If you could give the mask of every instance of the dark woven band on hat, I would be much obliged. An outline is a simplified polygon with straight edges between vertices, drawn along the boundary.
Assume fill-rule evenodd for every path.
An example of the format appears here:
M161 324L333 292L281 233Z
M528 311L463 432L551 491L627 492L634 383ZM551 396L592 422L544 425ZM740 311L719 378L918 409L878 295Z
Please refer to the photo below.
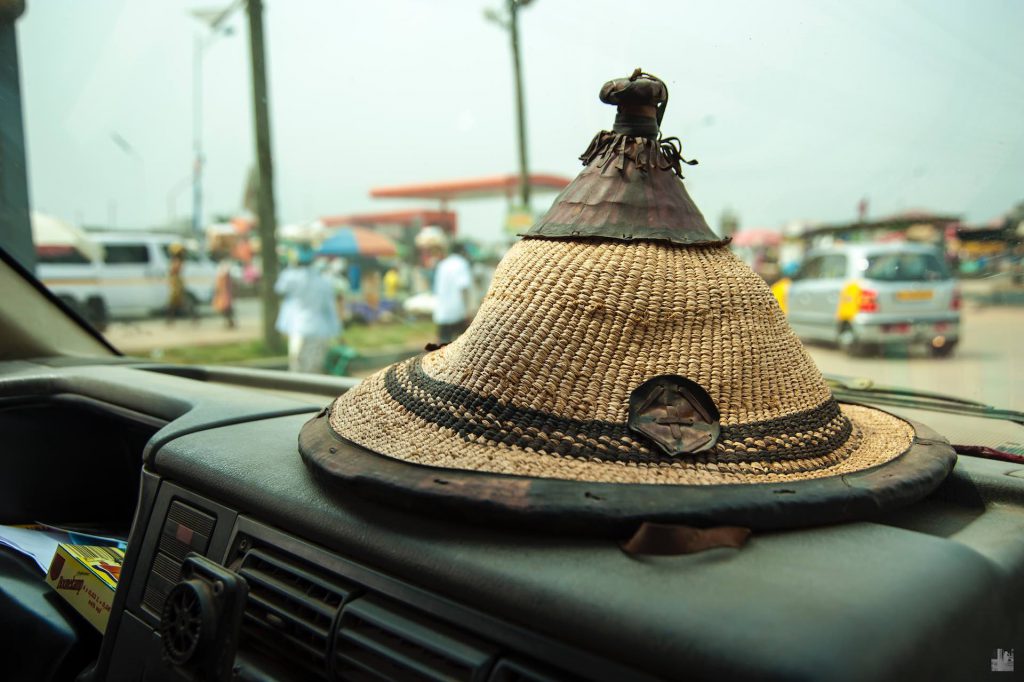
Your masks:
M483 441L552 455L646 465L670 464L679 460L649 447L630 431L625 423L565 418L533 409L504 404L496 398L480 395L462 387L432 378L422 368L421 357L389 367L384 377L385 388L393 400L422 420L455 431L463 440L475 442ZM722 463L743 463L774 460L799 460L835 456L851 436L852 426L835 401L830 398L815 408L769 420L739 425L723 425L717 447L701 457ZM809 470L820 467L818 463L808 463Z

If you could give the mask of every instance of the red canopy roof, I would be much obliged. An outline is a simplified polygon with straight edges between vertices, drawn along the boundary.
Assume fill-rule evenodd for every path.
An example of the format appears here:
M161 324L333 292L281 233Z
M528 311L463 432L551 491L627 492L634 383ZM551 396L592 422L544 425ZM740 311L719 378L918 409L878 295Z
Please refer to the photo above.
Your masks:
M519 189L519 175L505 175L448 181L373 188L370 193L373 198L419 198L445 200L477 198L510 197ZM529 174L530 189L542 191L559 191L572 182L570 178L548 174Z
M346 215L326 216L320 218L321 222L327 227L347 225L373 227L391 225L406 228L418 228L428 225L435 225L454 233L457 225L456 213L449 211L442 211L426 209L410 209L408 210Z

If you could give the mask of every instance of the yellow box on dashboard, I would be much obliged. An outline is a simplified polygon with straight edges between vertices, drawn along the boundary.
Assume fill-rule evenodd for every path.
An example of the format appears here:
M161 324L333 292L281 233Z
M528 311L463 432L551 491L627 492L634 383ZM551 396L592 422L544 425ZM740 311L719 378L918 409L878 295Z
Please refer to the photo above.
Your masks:
M46 579L51 586L95 627L102 633L108 622L124 556L124 551L113 547L60 544L52 560Z

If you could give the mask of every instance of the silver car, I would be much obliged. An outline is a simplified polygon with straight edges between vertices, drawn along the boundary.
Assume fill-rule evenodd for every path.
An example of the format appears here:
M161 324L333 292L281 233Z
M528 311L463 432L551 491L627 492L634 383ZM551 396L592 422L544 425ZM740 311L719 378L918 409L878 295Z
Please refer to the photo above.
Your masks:
M852 245L810 252L799 270L791 279L778 282L773 289L794 330L801 338L833 342L850 354L859 354L872 347L894 344L926 343L933 356L950 356L960 339L960 291L938 249L924 245L899 243Z

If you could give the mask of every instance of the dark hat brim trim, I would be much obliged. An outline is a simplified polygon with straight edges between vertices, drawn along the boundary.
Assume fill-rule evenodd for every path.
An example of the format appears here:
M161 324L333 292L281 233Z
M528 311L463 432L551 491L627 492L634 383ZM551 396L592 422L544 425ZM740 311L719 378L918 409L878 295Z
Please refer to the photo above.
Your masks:
M560 456L576 457L631 464L665 465L679 460L645 444L625 423L567 418L531 408L518 407L429 376L422 367L422 356L391 366L385 373L384 384L389 396L406 410L425 421L451 430L465 441L483 441ZM740 425L722 425L718 446L712 451L701 453L700 458L722 463L747 463L772 460L794 461L790 472L818 469L822 464L815 460L836 453L850 438L852 427L834 400L829 399L815 408L770 420ZM806 470L796 463L808 459ZM767 443L775 448L763 447Z
M915 502L934 490L951 471L957 456L947 441L924 425L907 420L916 432L910 447L890 462L851 474L791 482L712 485L622 484L539 478L450 469L413 464L372 452L337 435L330 426L328 409L305 424L299 436L299 453L316 476L353 493L394 506L470 521L529 527L580 534L620 536L632 532L640 522L682 523L697 526L733 525L762 530L829 524L870 517Z

